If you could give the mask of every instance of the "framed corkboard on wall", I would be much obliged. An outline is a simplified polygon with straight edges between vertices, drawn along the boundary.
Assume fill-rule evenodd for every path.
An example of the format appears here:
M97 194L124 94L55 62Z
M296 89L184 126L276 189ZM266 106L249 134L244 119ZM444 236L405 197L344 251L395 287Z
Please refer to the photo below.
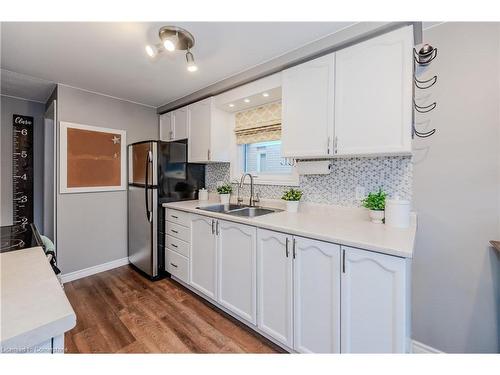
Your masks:
M60 122L60 193L73 193L126 190L126 131L65 122Z

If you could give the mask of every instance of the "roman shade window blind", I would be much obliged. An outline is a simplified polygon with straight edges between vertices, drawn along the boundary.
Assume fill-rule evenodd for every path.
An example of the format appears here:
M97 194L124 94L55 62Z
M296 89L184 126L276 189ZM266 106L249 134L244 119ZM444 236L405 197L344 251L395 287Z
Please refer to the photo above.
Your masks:
M253 108L242 112L238 112L235 117L235 129L237 144L247 144L260 142L280 140L281 138L281 102L275 102Z

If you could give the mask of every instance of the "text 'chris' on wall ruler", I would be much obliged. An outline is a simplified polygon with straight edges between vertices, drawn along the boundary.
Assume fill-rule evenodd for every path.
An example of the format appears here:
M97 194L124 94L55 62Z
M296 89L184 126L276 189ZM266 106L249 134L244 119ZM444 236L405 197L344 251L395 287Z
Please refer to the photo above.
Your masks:
M14 114L13 117L13 222L17 225L24 225L33 222L33 127L34 121L33 117Z

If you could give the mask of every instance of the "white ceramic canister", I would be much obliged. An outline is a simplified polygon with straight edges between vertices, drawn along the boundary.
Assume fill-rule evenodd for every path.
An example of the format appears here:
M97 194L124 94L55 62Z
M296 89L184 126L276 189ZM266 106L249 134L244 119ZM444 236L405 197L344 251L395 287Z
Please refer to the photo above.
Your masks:
M385 224L389 226L401 228L408 228L410 225L410 201L406 200L400 200L397 196L396 199L390 199L386 200L385 207Z
M299 201L286 201L286 211L289 212L294 213L298 212L299 206Z
M197 198L201 201L204 201L208 200L208 191L205 189L200 189L199 192L199 198Z

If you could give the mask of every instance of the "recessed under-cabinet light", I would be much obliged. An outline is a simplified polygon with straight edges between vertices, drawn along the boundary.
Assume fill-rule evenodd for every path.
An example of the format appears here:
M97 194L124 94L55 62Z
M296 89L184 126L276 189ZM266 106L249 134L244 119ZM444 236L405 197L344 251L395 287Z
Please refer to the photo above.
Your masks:
M269 93L265 92L261 95L264 97L269 97Z
M244 100L245 103L249 103L250 101L250 99L246 98Z
M233 106L234 108L234 104L232 103L231 102L228 106L232 108Z

